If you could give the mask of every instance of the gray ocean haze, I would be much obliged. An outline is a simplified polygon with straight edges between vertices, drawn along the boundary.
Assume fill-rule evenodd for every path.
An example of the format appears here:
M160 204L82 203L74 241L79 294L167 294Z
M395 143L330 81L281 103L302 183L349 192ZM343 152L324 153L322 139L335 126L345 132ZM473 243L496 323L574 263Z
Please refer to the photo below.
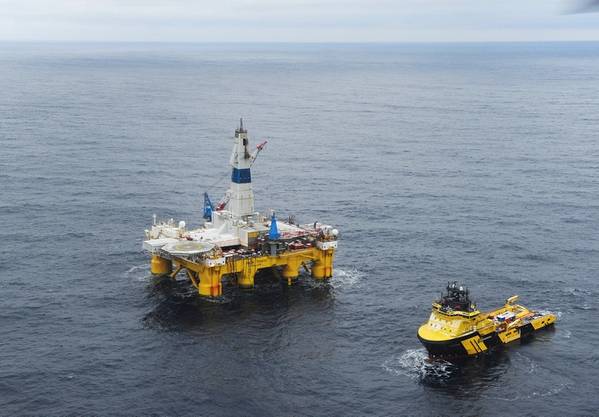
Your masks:
M0 52L0 228L4 231L0 250L0 415L135 415L314 416L318 415L501 416L597 415L599 281L599 43L447 44L116 44L1 43ZM221 303L200 300L186 282L152 278L140 244L154 214L199 225L204 190L217 201L226 190L233 131L242 115L253 144L269 140L252 170L257 209L295 216L301 222L323 221L341 230L334 277L325 285L302 275L299 283L289 288L264 274L253 292L228 289ZM556 329L539 333L532 341L461 363L429 362L416 336L417 327L429 317L430 305L450 279L466 283L480 309L491 309L516 293L524 305L558 314Z

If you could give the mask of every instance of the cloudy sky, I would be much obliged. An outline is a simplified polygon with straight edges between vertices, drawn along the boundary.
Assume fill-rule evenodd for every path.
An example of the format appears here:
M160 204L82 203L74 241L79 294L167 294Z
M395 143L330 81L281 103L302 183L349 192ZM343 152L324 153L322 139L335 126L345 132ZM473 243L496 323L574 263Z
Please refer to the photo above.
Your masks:
M599 13L576 13L592 0L196 0L0 0L0 40L155 41L295 41L299 42L440 41L516 41L539 40L599 40Z

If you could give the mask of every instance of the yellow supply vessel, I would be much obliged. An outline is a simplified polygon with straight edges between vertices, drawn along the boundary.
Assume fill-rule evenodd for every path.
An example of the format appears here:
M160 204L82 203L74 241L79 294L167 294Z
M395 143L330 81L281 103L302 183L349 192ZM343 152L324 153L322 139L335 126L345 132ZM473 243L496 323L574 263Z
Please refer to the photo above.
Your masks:
M541 329L554 324L557 317L551 313L544 313L533 311L514 303L518 300L518 296L513 296L508 299L503 307L482 314L470 300L468 290L454 282L448 284L446 294L432 304L432 312L427 322L420 326L418 333L418 337L430 354L434 356L474 356L487 351L494 346L509 343L523 338Z
M255 149L251 150L247 133L241 120L235 132L230 160L231 176L229 188L217 205L213 206L208 194L204 192L204 223L200 228L188 229L184 221L176 222L172 219L159 222L155 216L151 228L145 231L143 247L151 256L151 272L155 275L169 275L173 278L183 270L200 296L217 297L222 295L222 278L229 275L239 287L248 288L254 287L254 278L257 271L268 268L279 270L283 279L290 285L295 281L301 268L308 270L314 279L327 279L332 276L334 254L337 247L337 228L318 222L298 224L291 215L287 221L278 220L273 211L266 217L255 210L250 168L267 142L260 143Z

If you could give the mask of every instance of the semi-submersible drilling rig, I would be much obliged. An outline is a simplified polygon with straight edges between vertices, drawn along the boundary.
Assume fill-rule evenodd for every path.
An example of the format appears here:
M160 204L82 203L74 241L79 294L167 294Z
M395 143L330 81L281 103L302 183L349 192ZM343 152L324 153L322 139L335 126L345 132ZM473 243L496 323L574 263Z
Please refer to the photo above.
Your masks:
M256 272L266 268L276 268L290 286L297 278L301 267L309 270L314 279L326 279L332 277L334 253L337 247L338 231L331 226L316 222L303 225L295 224L294 220L282 221L277 219L274 212L267 216L254 211L254 198L251 179L251 167L266 142L260 144L250 153L247 131L240 119L240 126L235 131L233 148L230 160L232 169L230 186L222 200L214 207L207 193L204 193L204 224L197 229L187 230L185 221L157 221L155 214L151 229L145 231L143 246L151 255L151 272L155 275L169 275L173 278L184 269L192 284L201 296L217 297L222 295L222 277L233 276L238 286L252 289Z

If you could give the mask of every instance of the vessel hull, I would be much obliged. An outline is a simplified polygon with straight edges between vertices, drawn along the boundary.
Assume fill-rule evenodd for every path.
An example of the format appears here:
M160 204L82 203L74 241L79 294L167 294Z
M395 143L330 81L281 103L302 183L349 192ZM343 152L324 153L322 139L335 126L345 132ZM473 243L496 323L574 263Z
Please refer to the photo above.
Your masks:
M503 341L499 334L494 332L483 337L478 332L465 335L448 340L438 341L427 340L418 334L418 338L430 355L442 357L477 356L486 352L499 345L506 345L513 342L520 341L544 329L552 327L555 323L551 322L544 326L536 329L530 323L518 328L518 333L507 341Z

